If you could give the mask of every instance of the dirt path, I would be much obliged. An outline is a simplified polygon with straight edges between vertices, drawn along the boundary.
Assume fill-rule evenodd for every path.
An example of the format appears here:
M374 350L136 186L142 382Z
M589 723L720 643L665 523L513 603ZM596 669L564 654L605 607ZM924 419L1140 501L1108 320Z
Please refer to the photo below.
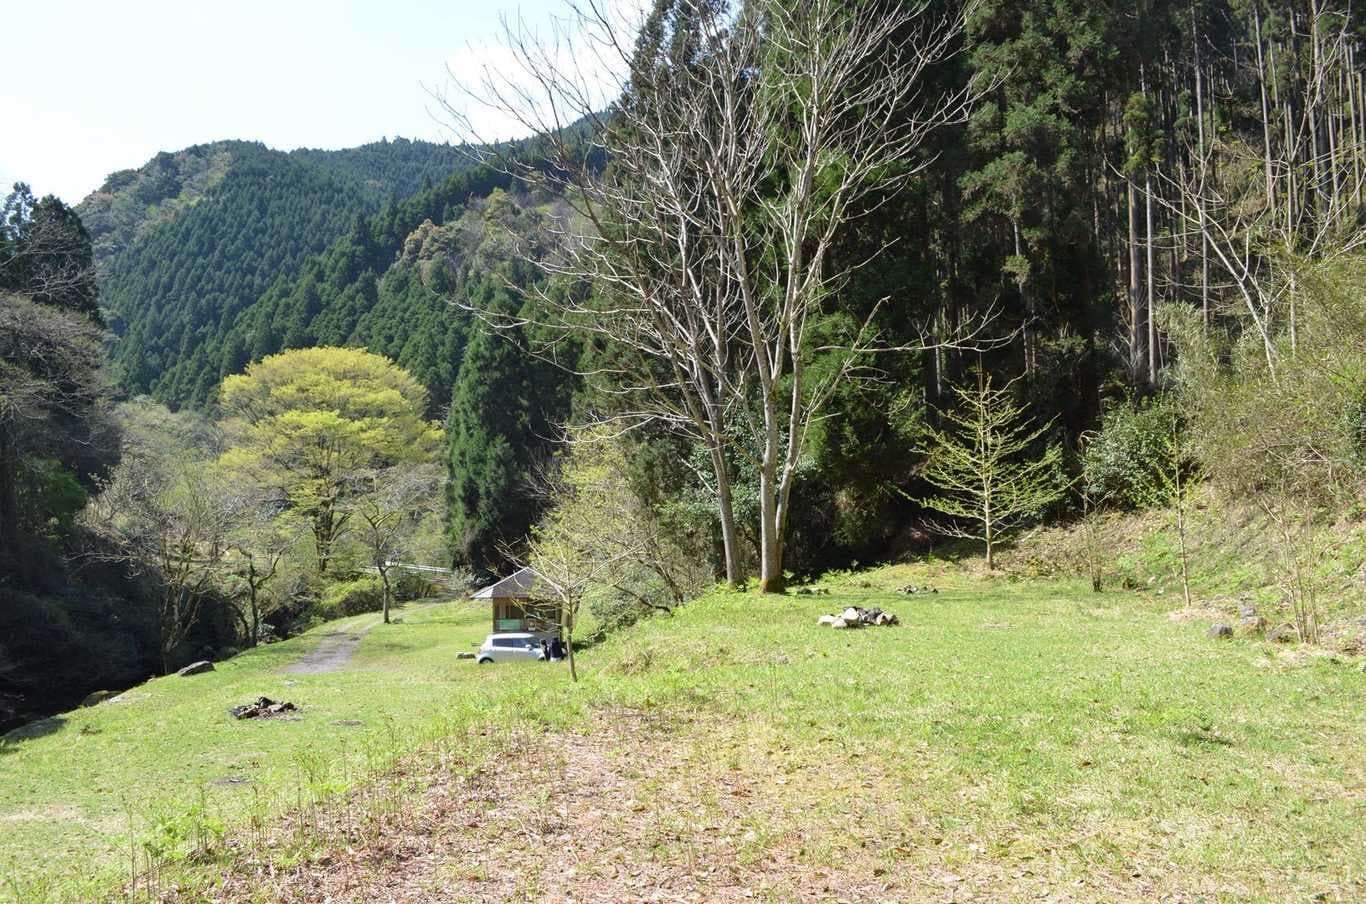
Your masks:
M893 782L869 761L852 771L831 770L830 763L795 762L780 739L709 720L667 725L643 721L637 713L602 714L591 732L526 734L506 739L477 766L450 754L419 769L405 768L346 802L284 820L255 852L244 846L214 894L217 901L354 904L415 904L419 902L554 902L558 904L637 902L843 902L1050 901L1057 902L1186 900L1189 888L1094 867L1078 876L1055 863L987 856L979 850L944 850L941 836L914 810L898 804ZM286 866L272 860L302 829L315 854Z
M346 667L364 635L382 623L382 616L376 612L353 618L321 636L320 642L308 653L281 669L281 673L313 675L339 671ZM434 602L391 609L392 618L404 618L443 603Z
M299 659L281 669L284 674L322 674L341 670L347 665L362 637L383 621L380 617L367 615L349 621L322 635L318 644L310 651Z

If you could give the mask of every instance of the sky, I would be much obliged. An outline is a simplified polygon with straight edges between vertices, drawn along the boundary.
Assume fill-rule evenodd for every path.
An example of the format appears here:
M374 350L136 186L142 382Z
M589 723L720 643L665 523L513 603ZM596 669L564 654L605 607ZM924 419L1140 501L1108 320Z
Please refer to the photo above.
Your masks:
M37 195L52 193L73 205L99 186L110 172L142 165L157 152L228 138L259 140L276 149L349 147L388 137L449 141L459 139L429 92L449 87L448 64L462 80L503 59L497 44L502 15L549 29L563 10L563 0L325 0L237 0L231 3L177 0L16 0L5 4L5 76L0 85L0 195L15 181L29 182ZM486 137L517 137L515 128L478 108L471 110Z

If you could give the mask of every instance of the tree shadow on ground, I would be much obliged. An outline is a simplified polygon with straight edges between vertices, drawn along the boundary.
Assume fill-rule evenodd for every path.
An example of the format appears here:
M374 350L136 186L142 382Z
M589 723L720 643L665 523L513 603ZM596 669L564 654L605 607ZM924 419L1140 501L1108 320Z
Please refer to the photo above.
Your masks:
M36 738L54 734L66 726L66 718L59 715L32 722L14 729L0 737L0 756L16 752L22 742Z

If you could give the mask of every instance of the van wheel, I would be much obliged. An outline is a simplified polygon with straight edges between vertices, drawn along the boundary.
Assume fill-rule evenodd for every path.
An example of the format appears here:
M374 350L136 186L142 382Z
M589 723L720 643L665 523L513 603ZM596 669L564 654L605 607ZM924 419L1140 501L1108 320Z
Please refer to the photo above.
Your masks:
M476 661L479 665L492 664L493 660L489 658L480 658Z

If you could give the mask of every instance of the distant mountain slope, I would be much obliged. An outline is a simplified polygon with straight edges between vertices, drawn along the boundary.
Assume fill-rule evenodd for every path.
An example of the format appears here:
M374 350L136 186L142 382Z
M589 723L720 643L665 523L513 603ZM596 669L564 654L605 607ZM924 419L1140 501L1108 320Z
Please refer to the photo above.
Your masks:
M177 152L162 152L138 169L123 170L111 174L100 188L85 198L76 208L91 236L97 262L104 264L157 226L173 219L219 184L227 174L236 155L264 147L246 142L225 141L191 147Z
M469 165L459 148L397 138L339 151L300 150L284 154L253 142L225 141L159 154L142 167L113 174L77 208L93 235L101 277L102 303L119 338L112 353L128 389L177 405L205 406L222 375L237 371L247 360L231 352L224 358L218 339L277 281L289 285L305 260L327 248L350 228L357 230L385 204L440 182Z
M219 342L226 361L245 363L286 348L323 344L359 344L395 358L428 386L434 406L447 403L462 340L450 331L464 329L446 299L454 291L465 289L464 279L445 275L461 269L460 261L473 258L484 242L485 230L461 233L456 226L469 208L512 183L508 176L482 167L462 172L402 202L390 204L367 221L358 223L324 252L306 262L292 281L279 280L220 337L206 337L207 343ZM419 256L427 260L425 283L416 264ZM449 224L433 237L434 224ZM437 271L432 270L436 258L443 259Z
M468 152L458 147L411 140L399 137L341 150L300 149L290 152L291 158L313 164L343 177L358 180L362 188L378 202L391 197L407 197L440 182L453 173L470 165Z

